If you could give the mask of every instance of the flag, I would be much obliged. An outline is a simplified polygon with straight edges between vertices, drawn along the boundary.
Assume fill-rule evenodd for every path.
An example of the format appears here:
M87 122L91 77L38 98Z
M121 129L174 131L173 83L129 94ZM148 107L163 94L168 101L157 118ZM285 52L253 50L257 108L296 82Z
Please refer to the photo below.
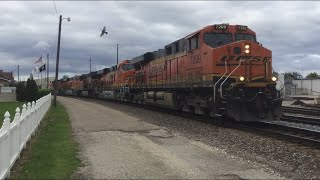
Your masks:
M46 64L43 64L39 69L40 72L44 71L45 69L46 71Z
M32 73L36 73L38 70L39 69L37 65L36 67L33 68Z
M34 64L41 62L42 62L42 54L40 58L38 59L40 60L37 60Z

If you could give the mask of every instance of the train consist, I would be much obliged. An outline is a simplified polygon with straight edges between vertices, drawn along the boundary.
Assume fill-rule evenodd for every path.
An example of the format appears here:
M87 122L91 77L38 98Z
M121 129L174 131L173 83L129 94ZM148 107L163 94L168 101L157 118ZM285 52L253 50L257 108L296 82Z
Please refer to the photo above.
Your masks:
M66 80L59 80L59 95L86 96L124 101L179 110L191 113L210 116L214 119L222 119L226 117L239 121L267 121L278 120L282 114L282 99L276 88L276 78L272 73L272 52L258 43L255 32L245 26L239 25L218 24L205 27L183 38L177 40L156 51L145 53L130 60L125 60L114 66L99 71L72 77Z

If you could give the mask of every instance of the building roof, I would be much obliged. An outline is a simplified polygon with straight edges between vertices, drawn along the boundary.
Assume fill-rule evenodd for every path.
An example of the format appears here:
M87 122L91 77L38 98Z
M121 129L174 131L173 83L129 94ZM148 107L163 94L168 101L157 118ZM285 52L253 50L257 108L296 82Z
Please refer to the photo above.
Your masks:
M14 81L13 73L11 72L3 72L3 70L0 70L0 78L4 80L10 81Z

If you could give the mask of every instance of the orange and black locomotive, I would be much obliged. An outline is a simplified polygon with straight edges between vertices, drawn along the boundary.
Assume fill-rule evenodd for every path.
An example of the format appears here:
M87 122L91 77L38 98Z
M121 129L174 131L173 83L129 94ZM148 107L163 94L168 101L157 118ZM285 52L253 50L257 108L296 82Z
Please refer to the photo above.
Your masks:
M87 77L81 81L91 86L76 86L81 88L75 88L64 85L73 91L69 94L89 96L132 102L180 110L186 112L210 116L216 119L222 119L222 117L228 117L238 121L269 121L279 119L282 113L282 99L276 88L276 82L277 78L272 75L272 52L260 44L257 40L255 32L245 26L240 25L218 24L205 27L183 38L177 40L156 51L147 52L130 60L126 60L115 66L96 72L100 76L81 75Z

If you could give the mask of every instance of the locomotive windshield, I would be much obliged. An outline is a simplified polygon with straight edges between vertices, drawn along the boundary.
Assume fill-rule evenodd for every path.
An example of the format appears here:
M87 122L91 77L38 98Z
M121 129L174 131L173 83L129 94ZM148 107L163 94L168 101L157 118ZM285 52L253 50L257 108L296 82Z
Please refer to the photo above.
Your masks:
M235 41L246 40L254 41L255 43L256 40L254 35L250 34L244 34L236 33L235 36Z
M126 71L134 69L134 65L132 64L123 64L122 67L123 70Z
M204 42L211 47L216 47L228 44L232 42L233 40L232 34L230 33L205 33L204 36Z

